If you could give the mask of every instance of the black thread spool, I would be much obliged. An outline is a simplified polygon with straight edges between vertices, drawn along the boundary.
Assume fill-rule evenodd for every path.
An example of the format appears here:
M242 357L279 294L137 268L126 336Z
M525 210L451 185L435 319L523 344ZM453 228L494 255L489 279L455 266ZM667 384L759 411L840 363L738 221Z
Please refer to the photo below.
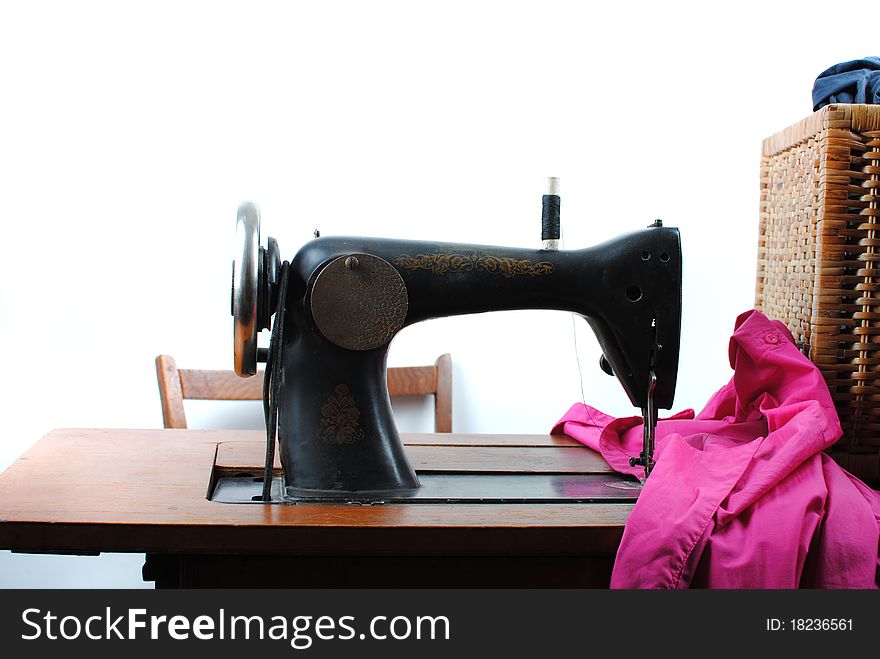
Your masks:
M542 200L542 248L546 250L558 250L560 237L560 210L559 179L555 177L549 177L547 180L547 194L543 195Z

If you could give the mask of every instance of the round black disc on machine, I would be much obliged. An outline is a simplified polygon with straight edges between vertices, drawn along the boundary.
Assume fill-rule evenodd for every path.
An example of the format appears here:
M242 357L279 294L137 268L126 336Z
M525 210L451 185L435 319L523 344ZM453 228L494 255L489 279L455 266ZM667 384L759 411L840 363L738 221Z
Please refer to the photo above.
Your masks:
M388 261L370 254L355 253L336 258L323 267L315 279L310 297L312 315L321 334L329 341L342 348L359 351L370 350L387 344L404 325L408 308L408 295L405 283L399 273Z

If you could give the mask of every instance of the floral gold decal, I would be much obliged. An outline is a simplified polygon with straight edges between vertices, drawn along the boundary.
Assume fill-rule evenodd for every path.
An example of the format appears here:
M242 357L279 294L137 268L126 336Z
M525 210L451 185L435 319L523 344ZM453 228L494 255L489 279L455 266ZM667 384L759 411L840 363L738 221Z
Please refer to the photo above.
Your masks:
M323 441L332 444L349 444L364 437L364 433L358 422L361 413L356 406L347 384L338 384L330 395L327 401L321 408L321 423L320 436Z
M486 255L434 254L430 255L419 254L415 256L403 255L394 258L395 265L411 270L424 269L440 276L450 272L468 272L473 270L496 274L509 278L516 276L540 276L552 273L554 269L554 265L548 262L540 262L536 263L527 259L519 259Z

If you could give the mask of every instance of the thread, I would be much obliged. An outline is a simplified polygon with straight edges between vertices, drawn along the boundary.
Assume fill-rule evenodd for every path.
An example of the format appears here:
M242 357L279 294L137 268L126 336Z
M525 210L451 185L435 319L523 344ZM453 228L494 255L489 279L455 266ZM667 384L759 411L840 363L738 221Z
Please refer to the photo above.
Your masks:
M560 237L560 197L556 195L547 194L542 196L542 241L549 240L558 240Z

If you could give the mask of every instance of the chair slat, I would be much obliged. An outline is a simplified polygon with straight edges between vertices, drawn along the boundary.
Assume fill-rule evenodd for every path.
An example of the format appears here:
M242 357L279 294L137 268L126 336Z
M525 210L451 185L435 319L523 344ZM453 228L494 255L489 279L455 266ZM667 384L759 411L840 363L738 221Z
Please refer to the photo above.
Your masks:
M389 394L393 396L416 395L430 395L436 391L437 375L435 366L423 366L425 367L389 368L387 373Z
M258 400L263 398L263 381L264 371L260 371L252 377L244 378L237 376L233 371L213 370L194 370L183 369L179 370L183 397L187 399L214 400Z
M179 374L175 361L170 356L161 355L156 358L156 368L162 408L164 427L186 429L186 422L183 404L183 396L181 390Z
M187 428L183 403L183 399L206 400L262 400L263 386L264 371L259 371L254 377L240 378L231 371L217 370L178 369L173 359L165 354L156 358L156 364L165 428ZM448 354L440 355L434 366L404 367L388 368L388 388L390 396L435 395L435 432L448 433L452 431L452 375L451 358Z

